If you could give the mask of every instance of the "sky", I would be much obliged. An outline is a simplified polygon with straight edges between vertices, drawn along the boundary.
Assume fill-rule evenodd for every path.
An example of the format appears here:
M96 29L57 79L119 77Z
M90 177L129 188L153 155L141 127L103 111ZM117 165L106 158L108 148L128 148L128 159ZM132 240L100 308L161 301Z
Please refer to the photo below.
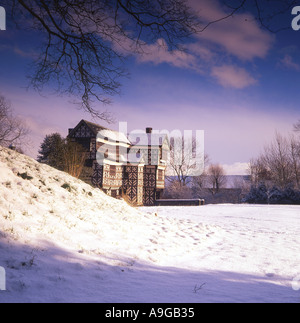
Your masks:
M277 21L278 27L283 24L291 27L274 34L262 27L254 17L254 13L250 9L239 12L232 17L212 25L200 34L196 35L184 44L188 51L184 52L167 48L162 39L148 45L144 55L132 55L125 63L131 76L122 79L121 95L113 97L110 105L104 106L100 103L96 105L102 111L107 109L113 113L116 123L110 125L102 121L95 121L105 126L118 131L118 122L128 122L128 131L150 127L156 130L205 130L205 151L209 156L211 162L223 164L229 175L245 174L250 159L258 156L266 145L273 139L276 131L286 135L292 132L293 126L300 117L300 32L292 29L291 24L294 17L289 11ZM28 75L31 71L33 59L39 51L39 39L32 36L32 31L18 29L8 19L6 31L0 31L0 93L7 98L16 114L25 121L30 130L28 144L25 148L25 152L32 157L36 157L40 145L46 135L56 132L66 136L69 128L75 127L81 119L94 121L91 116L74 105L72 97L60 96L53 92L50 86L45 88L42 95L29 87ZM226 10L217 0L189 0L194 12L200 15L204 23L224 17Z

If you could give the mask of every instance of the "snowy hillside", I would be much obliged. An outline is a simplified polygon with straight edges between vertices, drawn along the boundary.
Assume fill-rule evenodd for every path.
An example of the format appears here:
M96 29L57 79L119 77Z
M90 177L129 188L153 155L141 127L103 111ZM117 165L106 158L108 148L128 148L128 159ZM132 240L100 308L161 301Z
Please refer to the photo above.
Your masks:
M0 291L0 302L192 302L299 302L300 262L299 250L300 246L300 207L274 206L219 205L199 207L166 207L133 209L124 202L113 199L86 184L52 168L42 165L27 157L0 147L0 266L6 270L6 291Z

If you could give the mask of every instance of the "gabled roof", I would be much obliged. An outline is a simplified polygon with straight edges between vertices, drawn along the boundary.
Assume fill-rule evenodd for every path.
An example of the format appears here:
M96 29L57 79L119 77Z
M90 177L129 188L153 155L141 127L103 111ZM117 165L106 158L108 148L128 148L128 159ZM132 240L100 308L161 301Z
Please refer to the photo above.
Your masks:
M74 129L70 129L69 135L67 136L72 137L73 137L81 126L83 125L89 129L93 137L97 137L98 132L101 130L105 129L105 128L101 126L91 122L85 120L81 120Z
M81 120L86 123L86 124L95 135L96 137L98 133L98 132L102 130L108 130L108 129L104 127L94 123L84 120Z
M74 136L80 127L83 125L87 127L91 133L92 137L95 138L100 137L100 139L104 139L108 141L115 142L113 143L120 142L130 144L130 143L126 136L122 133L115 131L109 129L94 123L85 120L81 120L77 126L73 129L70 131L69 136L70 137Z
M83 137L89 137L96 138L102 142L107 142L113 145L124 144L136 147L146 147L150 146L154 148L158 148L164 146L170 147L170 144L168 135L163 133L147 133L145 132L129 134L129 138L123 133L109 129L94 123L85 120L81 120L75 128L70 130L69 137L73 137L77 133L81 126L85 126L89 131L83 131Z

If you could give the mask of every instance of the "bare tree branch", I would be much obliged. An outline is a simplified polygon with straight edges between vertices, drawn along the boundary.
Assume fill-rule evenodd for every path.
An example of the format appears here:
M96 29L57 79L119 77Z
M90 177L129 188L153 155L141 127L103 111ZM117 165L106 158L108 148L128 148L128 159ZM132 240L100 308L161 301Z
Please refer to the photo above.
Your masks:
M228 18L232 16L238 12L246 11L253 12L255 19L260 23L261 27L267 30L272 33L277 33L281 31L287 30L291 28L290 21L285 25L286 21L285 19L282 19L284 15L290 15L291 11L293 7L300 3L296 0L232 0L222 0L222 2L230 11L227 17ZM222 20L227 19L226 18L220 19Z
M45 36L40 56L35 61L31 77L31 85L37 90L41 92L46 85L55 85L58 93L79 97L83 109L89 112L95 117L109 121L110 117L107 112L101 112L95 107L97 102L107 104L111 102L110 98L120 93L121 80L129 75L124 68L124 60L129 54L143 53L147 45L154 44L165 46L170 50L176 49L183 50L182 46L191 35L203 32L213 24L226 20L238 13L248 11L255 13L255 18L265 29L276 32L285 28L281 26L276 28L279 18L288 12L296 4L297 0L222 0L221 2L226 9L223 17L219 17L210 21L202 21L200 12L195 12L189 0L55 0L3 0L4 4L11 9L12 16L16 22L22 20L30 29L38 32L38 36Z
M13 144L17 146L21 146L22 142L27 135L28 134L28 130L26 126L23 121L22 121L14 115L8 102L4 97L0 95L0 145L7 147Z
M172 0L148 0L144 1L136 0L89 0L85 1L59 0L48 1L44 0L13 0L6 3L11 6L14 20L18 21L21 17L25 18L29 26L45 36L45 41L41 54L34 63L34 70L31 77L31 84L37 91L42 91L45 85L55 84L57 93L75 95L81 98L82 108L89 112L95 117L108 120L110 115L106 112L101 114L94 106L95 102L110 103L110 97L120 93L120 80L128 75L123 64L126 57L125 50L121 51L120 48L126 49L128 53L142 52L145 45L149 42L162 38L170 48L176 47L185 39L196 31L197 21L186 1Z
M300 120L298 120L298 121L294 126L294 131L300 133Z

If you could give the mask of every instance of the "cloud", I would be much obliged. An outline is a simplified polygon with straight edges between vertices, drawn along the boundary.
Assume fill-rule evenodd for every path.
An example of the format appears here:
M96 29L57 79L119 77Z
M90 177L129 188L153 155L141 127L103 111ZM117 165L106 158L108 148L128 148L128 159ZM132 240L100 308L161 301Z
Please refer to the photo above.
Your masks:
M32 50L27 50L27 51L22 49L17 46L14 46L13 49L14 54L18 55L19 56L24 58L28 58L33 59L31 58L36 58L38 57L38 53Z
M248 175L248 171L249 165L248 163L244 163L236 162L236 163L228 165L229 164L224 164L222 165L225 171L226 175Z
M227 18L226 19L212 24L196 37L200 40L205 40L210 43L219 46L229 54L234 56L242 60L252 60L255 58L265 58L274 41L274 37L267 32L262 30L252 15L247 13L236 13L235 15ZM190 0L190 3L193 9L197 12L203 23L203 27L212 22L226 17L231 12L221 7L220 3L214 0L209 1L203 0Z
M18 56L22 58L30 58L30 59L39 57L38 56L38 53L35 51L31 49L23 49L18 46L19 45L13 44L0 44L0 52L3 51L9 51Z
M293 58L288 54L286 54L279 62L278 66L289 70L300 71L300 64L294 62Z
M175 50L169 51L168 47L166 43L163 39L159 39L155 44L143 45L143 53L137 57L139 62L151 62L157 65L163 63L167 63L176 67L182 68L186 68L195 70L199 70L199 66L195 56L186 52L179 50Z
M217 80L219 84L225 87L229 87L238 89L242 89L249 86L253 85L258 82L244 69L239 67L238 67L230 65L225 65L221 66L216 66L212 68L211 75Z
M233 17L229 17L224 20L211 25L201 33L195 35L192 43L180 44L189 51L170 50L164 39L159 39L154 43L151 44L143 43L140 49L136 47L136 41L129 36L118 35L117 41L113 41L114 49L120 53L126 55L133 52L138 62L143 63L150 62L157 65L158 64L166 63L181 68L193 69L197 72L202 73L218 61L223 60L229 56L244 61L251 61L256 58L265 58L267 55L274 41L274 37L267 32L262 30L251 14L243 13L236 13ZM189 0L189 4L204 26L210 22L226 17L229 11L224 9L217 0Z
M163 39L159 39L155 44L143 44L143 51L135 54L138 62L143 63L149 62L156 65L164 63L180 68L192 70L203 75L211 76L222 86L226 88L244 89L257 83L256 78L244 68L238 66L239 64L251 61L258 58L262 59L266 57L273 44L274 38L267 32L262 30L257 22L251 14L247 13L236 13L234 16L218 22L211 25L201 33L195 35L192 43L183 44L188 52L177 50L170 50ZM229 13L228 8L222 7L218 1L214 0L209 1L203 0L189 0L189 4L202 21L204 26L210 22L226 17ZM124 40L124 42L120 42L125 50L132 48L132 40Z

